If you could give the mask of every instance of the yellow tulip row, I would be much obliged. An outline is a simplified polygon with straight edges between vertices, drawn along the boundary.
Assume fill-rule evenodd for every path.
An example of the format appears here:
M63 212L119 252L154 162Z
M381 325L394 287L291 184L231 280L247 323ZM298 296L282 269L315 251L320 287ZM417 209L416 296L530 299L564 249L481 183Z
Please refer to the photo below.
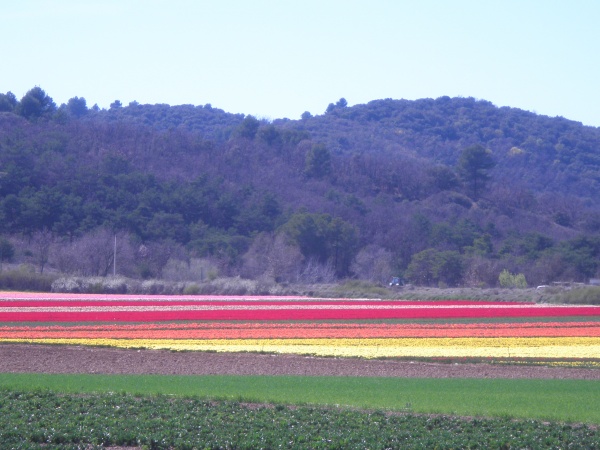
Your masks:
M477 357L518 358L591 358L596 359L600 358L600 337L551 337L549 338L422 338L358 339L218 339L210 340L134 339L0 339L0 342L20 342L53 344L107 346L123 348L137 348L228 352L257 352L307 354L319 356L358 357L368 358L387 357Z
M600 361L592 361L588 359L577 361L571 360L567 361L555 360L542 360L540 361L528 359L530 360L524 359L526 360L508 360L505 362L513 365L517 364L532 365L540 365L556 367L571 367L594 368L600 368Z

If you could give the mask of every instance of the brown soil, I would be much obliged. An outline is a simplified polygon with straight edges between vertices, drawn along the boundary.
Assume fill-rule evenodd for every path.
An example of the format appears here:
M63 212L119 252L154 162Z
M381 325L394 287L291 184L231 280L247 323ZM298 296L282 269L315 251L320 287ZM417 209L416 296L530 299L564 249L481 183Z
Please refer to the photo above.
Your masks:
M63 346L16 344L1 344L0 349L0 373L66 373L208 375L230 374L235 375L286 375L341 376L411 377L452 378L524 378L557 379L581 379L600 380L600 370L593 369L534 366L477 364L453 364L395 360L370 360L351 358L327 358L291 355L275 355L239 353L175 352L164 350L133 350L76 346Z

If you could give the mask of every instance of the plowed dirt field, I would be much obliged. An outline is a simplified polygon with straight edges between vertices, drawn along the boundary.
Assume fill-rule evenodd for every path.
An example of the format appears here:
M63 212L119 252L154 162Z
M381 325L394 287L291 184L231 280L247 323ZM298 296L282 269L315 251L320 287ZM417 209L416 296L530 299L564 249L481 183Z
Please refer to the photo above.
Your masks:
M234 353L178 352L162 350L132 350L76 346L9 344L0 344L0 373L73 373L120 374L225 375L282 375L337 376L402 377L453 378L514 378L575 379L600 380L600 369L570 368L523 365L430 363L426 362L398 360L371 360L351 358L322 358L305 356Z

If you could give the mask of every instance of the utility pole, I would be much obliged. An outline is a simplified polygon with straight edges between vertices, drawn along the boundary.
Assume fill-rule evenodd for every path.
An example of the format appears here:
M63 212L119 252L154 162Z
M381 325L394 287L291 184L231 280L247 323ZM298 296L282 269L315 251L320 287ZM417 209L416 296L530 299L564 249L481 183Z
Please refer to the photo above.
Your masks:
M113 277L116 277L116 267L117 249L117 237L115 233L114 240L114 246L113 265Z

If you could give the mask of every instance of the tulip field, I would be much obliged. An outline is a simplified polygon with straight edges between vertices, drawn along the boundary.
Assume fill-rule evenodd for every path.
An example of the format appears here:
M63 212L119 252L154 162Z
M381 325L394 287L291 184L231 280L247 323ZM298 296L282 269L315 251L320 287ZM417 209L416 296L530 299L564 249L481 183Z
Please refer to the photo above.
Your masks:
M7 368L0 376L0 440L6 448L244 448L384 449L393 448L600 448L599 418L596 406L600 397L600 306L468 301L419 301L257 296L154 296L0 292L0 368ZM364 375L365 366L418 366L416 378L405 375ZM309 370L332 362L352 365L353 375L316 375ZM303 375L272 376L261 367L287 364L295 360ZM487 377L498 369L505 373L550 373L554 377ZM199 375L188 366L197 363L211 367L211 375ZM260 366L259 375L245 375L240 366ZM455 368L471 370L468 377L448 377ZM235 373L214 367L216 360L225 360ZM433 367L443 367L444 377L429 376ZM182 375L171 375L171 365L185 369ZM126 367L126 372L110 371L112 366ZM492 364L457 364L461 362L487 362Z
M200 351L285 353L341 357L384 358L487 359L556 364L596 366L600 364L600 306L574 306L505 302L452 301L390 301L358 299L322 299L295 297L245 297L93 295L89 294L41 294L0 292L0 343L35 343Z

